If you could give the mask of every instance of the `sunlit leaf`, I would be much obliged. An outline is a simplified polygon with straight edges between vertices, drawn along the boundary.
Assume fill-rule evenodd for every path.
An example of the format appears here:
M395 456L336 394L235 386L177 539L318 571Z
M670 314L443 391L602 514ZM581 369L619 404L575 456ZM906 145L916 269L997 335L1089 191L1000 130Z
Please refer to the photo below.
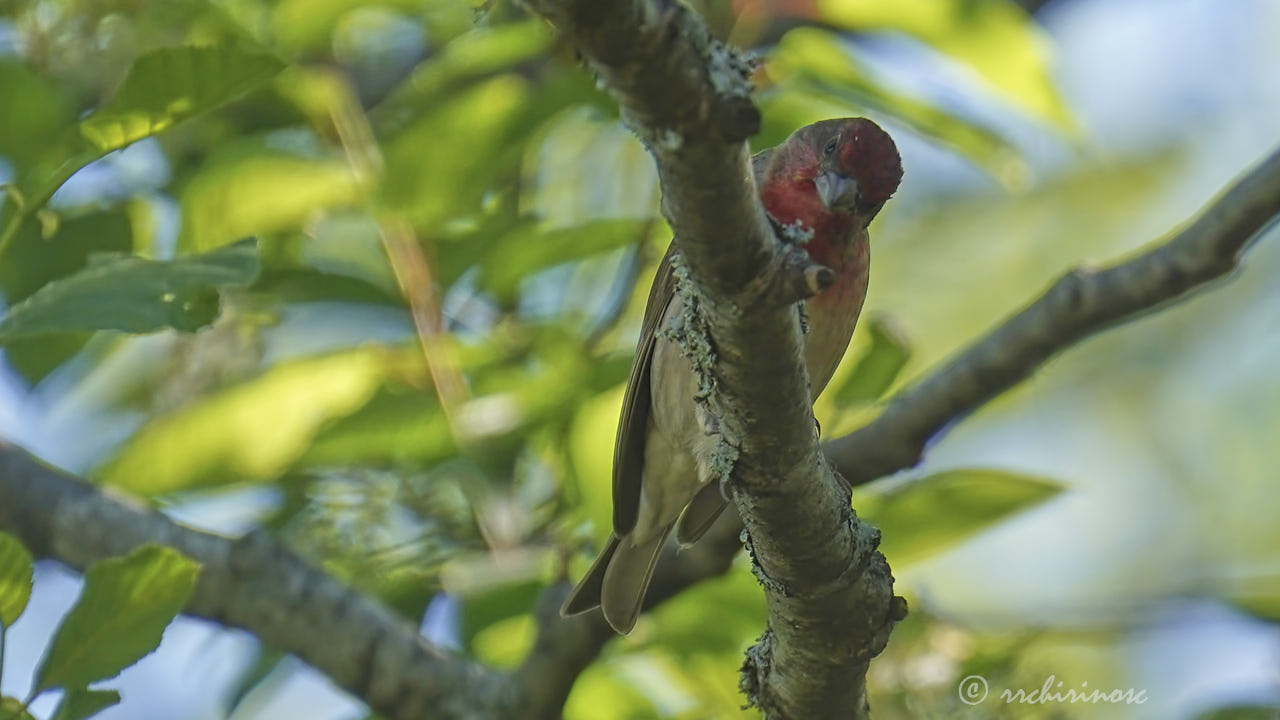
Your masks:
M319 429L329 420L343 417L365 404L385 379L415 367L417 355L379 348L368 348L280 364L256 378L211 395L172 414L156 418L142 428L96 475L104 482L144 495L169 492L211 484L273 479L277 477L305 452Z
M606 393L600 393L584 401L578 408L568 436L570 456L577 477L582 478L577 489L582 516L593 521L594 536L599 544L605 541L611 529L612 503L610 484L598 479L611 477L615 437L623 396L623 388L620 386Z
M1009 0L898 0L888 3L877 0L817 0L818 15L827 22L849 29L861 31L885 30L906 33L973 68L1010 103L1066 132L1074 132L1075 123L1052 78L1050 52L1046 37L1023 9Z
M616 673L616 669L609 664L598 662L590 665L575 681L572 692L566 702L563 714L564 720L600 720L601 708L609 708L609 718L619 720L639 720L661 717L650 698L640 689L627 682Z
M248 242L204 255L185 257L169 261L155 261L132 256L102 258L71 276L49 283L10 310L0 323L0 342L24 335L65 331L115 330L136 333L145 333L168 327L186 331L193 331L210 323L219 311L218 288L246 286L258 275L256 248Z
M85 720L107 708L120 703L120 694L113 690L92 690L84 688L67 689L51 720Z
M26 607L31 593L33 576L33 561L30 554L17 538L5 533L0 533L0 628L7 628L13 624Z
M206 251L248 236L299 229L306 221L328 209L351 204L358 199L359 185L347 163L340 159L320 160L278 151L265 151L242 154L212 162L195 175L182 193L182 230L180 242L184 248Z
M461 621L461 639L464 647L478 653L473 644L479 635L500 622L526 615L533 606L545 585L540 581L526 581L512 584L505 584L458 598L462 604ZM520 652L526 651L528 647L524 640L520 640Z
M853 369L846 377L844 381L834 392L834 398L839 405L874 403L888 390L906 363L910 355L909 347L901 332L885 318L875 317L869 323L870 346L866 347Z
M471 646L478 659L492 666L507 669L516 667L532 647L536 632L536 625L532 616L527 613L497 621L478 632L472 640Z
M90 567L85 574L85 583L79 599L61 624L36 674L36 691L55 687L83 687L93 682L112 677L156 648L165 628L182 609L193 592L200 565L172 548L150 545L137 548L126 557L105 560Z
M798 28L787 33L769 57L768 71L779 83L779 88L762 99L768 134L761 142L773 145L795 128L834 115L859 115L870 109L883 112L909 125L924 135L934 138L974 161L1007 186L1022 182L1026 170L1014 147L998 134L943 109L892 90L869 75L843 45L839 37L827 31L810 28Z
M434 463L451 456L457 449L449 424L433 394L392 385L382 389L356 411L328 425L316 434L312 443L300 460L302 465L315 466L386 462L398 465Z
M529 85L514 75L500 75L452 96L447 101L432 109L388 143L386 154L387 165L382 190L383 199L390 206L406 213L417 226L434 231L447 219L479 211L481 198L504 168L503 158L512 161L508 132L519 119L521 105L527 100Z
M536 364L518 363L480 367L473 353L463 353L462 364L472 375L473 397L454 409L453 429L430 389L408 388L396 382L386 385L359 410L322 428L299 463L310 466L382 463L412 466L430 465L454 455L458 449L454 430L471 442L489 442L489 453L497 452L492 443L512 441L544 423L570 420L568 414L593 393L622 381L627 369L626 358L592 362L576 344L550 348L539 355Z
M952 547L1003 520L1045 502L1063 491L1062 486L1046 479L998 470L972 469L946 471L911 481L886 491L860 490L855 493L853 504L858 513L881 530L883 538L881 549L894 567L901 567Z
M183 120L221 105L263 85L285 66L271 54L232 47L204 47L186 46L161 49L146 53L137 59L112 99L80 123L80 133L100 153L104 154L166 129Z
M760 629L768 616L764 594L754 576L748 572L734 570L722 577L701 582L662 605L651 615L653 639L658 646L668 649L682 659L710 653L737 654L759 635Z

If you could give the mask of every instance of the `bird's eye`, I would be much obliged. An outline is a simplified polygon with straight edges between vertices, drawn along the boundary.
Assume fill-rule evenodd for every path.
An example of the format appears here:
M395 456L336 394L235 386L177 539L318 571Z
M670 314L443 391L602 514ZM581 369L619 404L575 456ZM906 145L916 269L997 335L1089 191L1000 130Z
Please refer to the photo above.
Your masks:
M824 150L824 154L828 157L834 155L838 145L837 138L832 138L826 146Z

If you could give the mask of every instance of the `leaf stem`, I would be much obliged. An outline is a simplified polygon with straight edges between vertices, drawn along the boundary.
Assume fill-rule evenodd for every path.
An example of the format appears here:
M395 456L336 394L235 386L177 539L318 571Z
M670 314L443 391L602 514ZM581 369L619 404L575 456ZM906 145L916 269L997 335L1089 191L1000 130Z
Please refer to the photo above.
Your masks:
M2 260L12 242L17 235L22 225L48 203L57 190L79 170L97 158L95 154L83 153L76 153L61 163L53 172L50 178L41 186L40 191L27 198L16 210L0 233L0 260Z

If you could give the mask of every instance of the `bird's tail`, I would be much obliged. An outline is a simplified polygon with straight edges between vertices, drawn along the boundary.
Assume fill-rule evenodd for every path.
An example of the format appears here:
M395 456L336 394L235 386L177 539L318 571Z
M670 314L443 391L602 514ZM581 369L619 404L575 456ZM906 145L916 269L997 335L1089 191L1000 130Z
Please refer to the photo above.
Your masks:
M565 616L583 613L599 605L607 622L619 633L626 634L632 630L640 613L645 595L659 556L673 525L668 526L640 544L632 544L629 537L621 539L613 535L584 577L569 595L560 611Z
M676 537L681 547L688 547L702 537L726 508L728 500L723 496L719 481L713 480L702 487L681 515L676 528Z
M561 615L567 617L586 612L601 605L601 595L605 572L619 545L619 538L615 535L611 534L606 544L588 571L570 593L560 610Z

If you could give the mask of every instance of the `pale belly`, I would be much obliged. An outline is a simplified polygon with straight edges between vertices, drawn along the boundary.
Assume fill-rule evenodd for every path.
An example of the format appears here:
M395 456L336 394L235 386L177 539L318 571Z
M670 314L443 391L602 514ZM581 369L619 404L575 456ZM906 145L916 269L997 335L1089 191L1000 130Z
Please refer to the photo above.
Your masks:
M806 364L810 380L811 398L816 399L830 381L848 346L864 301L868 285L869 256L867 239L865 233L854 239L845 250L835 284L822 294L806 302L810 330L805 339Z

